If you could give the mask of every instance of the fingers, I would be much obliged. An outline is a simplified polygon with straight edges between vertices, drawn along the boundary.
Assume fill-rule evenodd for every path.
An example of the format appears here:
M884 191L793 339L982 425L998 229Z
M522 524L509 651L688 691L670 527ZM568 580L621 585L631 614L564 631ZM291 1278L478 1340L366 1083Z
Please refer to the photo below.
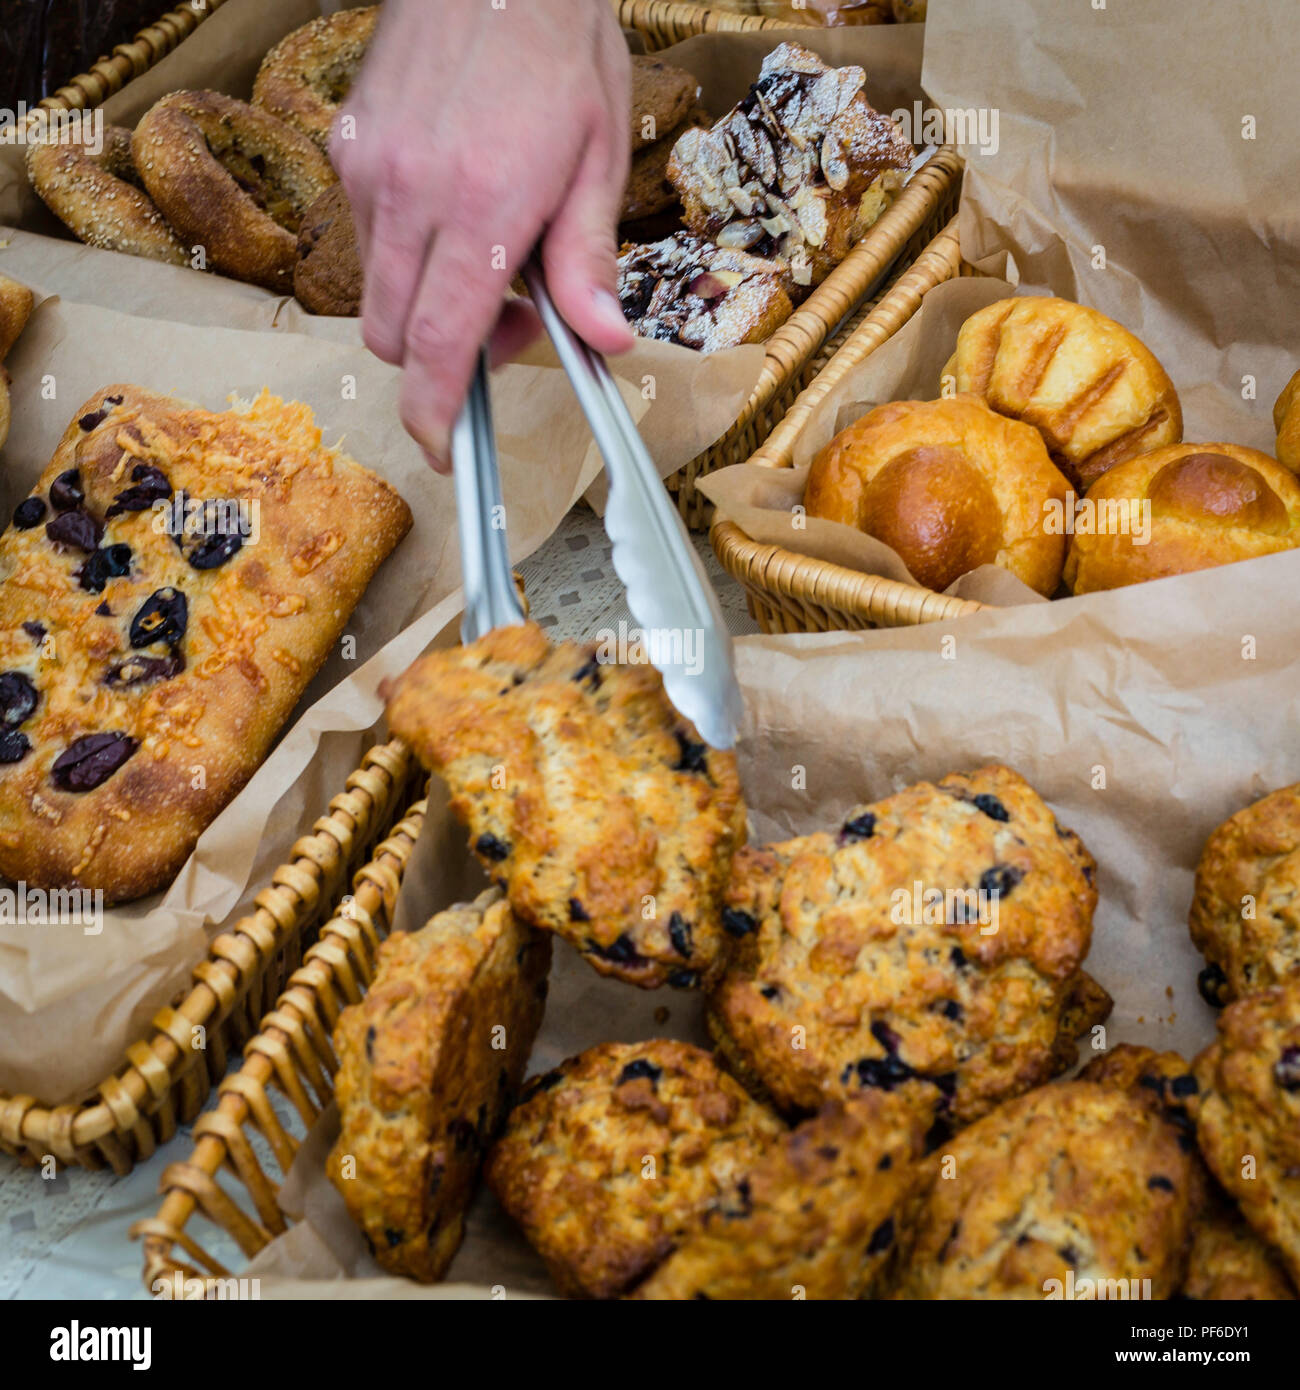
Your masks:
M441 461L448 460L451 427L467 391L479 350L496 326L513 270L526 254L541 227L526 222L527 213L519 208L501 210L500 223L519 230L512 246L492 245L492 232L484 230L487 219L471 217L441 229L435 238L406 326L402 360L405 369L399 398L402 423L428 454ZM517 314L512 314L505 331L513 335L521 327Z
M597 350L608 354L625 351L632 346L633 334L623 315L617 296L617 262L614 231L626 176L626 155L613 155L607 131L597 132L587 146L577 173L545 236L541 254L548 285L558 310L575 332Z
M531 303L524 299L513 299L506 302L491 337L490 350L490 363L494 369L513 359L542 334L542 327L536 312Z

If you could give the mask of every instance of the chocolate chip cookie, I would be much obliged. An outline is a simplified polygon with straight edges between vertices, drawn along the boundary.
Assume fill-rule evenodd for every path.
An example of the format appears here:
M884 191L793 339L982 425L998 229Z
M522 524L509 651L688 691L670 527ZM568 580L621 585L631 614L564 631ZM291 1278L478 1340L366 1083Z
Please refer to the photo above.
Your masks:
M594 1047L531 1082L487 1161L486 1178L493 1191L545 1261L560 1291L575 1297L611 1298L627 1292L669 1254L682 1234L712 1204L733 1199L739 1182L784 1129L776 1116L758 1104L701 1049L677 1041L657 1040L635 1044L609 1043Z
M425 655L397 682L388 704L389 725L450 788L452 810L470 829L471 847L490 875L505 887L516 914L569 940L598 972L644 987L708 984L720 973L728 939L719 912L733 847L743 841L745 814L734 755L707 748L692 725L674 710L652 665L601 663L598 648L567 643L553 647L535 624L496 629L472 645Z
M927 1117L902 1096L872 1092L848 1102L831 1102L816 1116L779 1138L727 1195L706 1210L701 1219L633 1296L640 1299L853 1299L875 1296L897 1252L899 1234L915 1210L913 1200L927 1177L920 1160Z
M1205 845L1198 865L1189 925L1192 939L1209 964L1202 977L1202 992L1216 1005L1274 985L1300 971L1300 783L1277 790L1236 813L1214 831Z
M1170 1126L1148 1107L1122 1091L1083 1081L1046 1086L1001 1106L963 1131L944 1147L942 1162L907 1249L899 1297L926 1299L1002 1299L1169 1298L1181 1285L1189 1220L1189 1160Z
M1006 1098L1039 1085L1074 1062L1074 1039L1107 1015L1110 998L1080 970L1091 940L1095 864L1076 835L1058 824L1049 808L1019 775L1002 766L911 787L886 800L852 809L837 829L737 854L722 923L736 942L734 963L710 998L710 1022L722 1056L738 1074L759 1085L787 1112L813 1112L828 1098L853 1096L865 1090L917 1089L943 1123L969 1123Z
M1196 1059L1195 1070L1201 1093L1197 1116L1198 1137L1207 1165L1258 1234L1280 1254L1293 1282L1300 1286L1300 978L1248 996L1229 1006L1218 1020L1218 1039Z
M379 1262L388 1271L426 1282L440 1279L462 1241L465 1211L474 1193L482 1156L497 1130L520 1084L543 1013L551 951L550 939L516 919L498 889L438 914L419 932L393 934L380 947L374 981L361 1003L343 1010L334 1036L340 1063L335 1092L340 1114L340 1134L326 1168Z

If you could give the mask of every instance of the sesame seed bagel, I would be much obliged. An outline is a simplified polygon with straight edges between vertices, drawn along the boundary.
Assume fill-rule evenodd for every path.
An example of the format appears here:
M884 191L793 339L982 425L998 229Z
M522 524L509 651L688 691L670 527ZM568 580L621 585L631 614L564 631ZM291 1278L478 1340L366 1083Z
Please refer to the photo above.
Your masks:
M377 5L321 17L289 34L267 54L255 79L252 102L309 135L322 150L326 149L331 126L355 79L373 35L379 12Z
M131 132L123 127L105 126L102 150L94 154L80 142L36 143L28 147L27 166L31 185L50 209L83 243L174 264L186 264L187 250L142 187L131 155Z
M306 136L263 110L213 91L178 91L163 98L140 120L131 143L135 164L148 192L182 237L205 248L211 266L227 275L291 294L299 226L306 208L337 179L327 159Z

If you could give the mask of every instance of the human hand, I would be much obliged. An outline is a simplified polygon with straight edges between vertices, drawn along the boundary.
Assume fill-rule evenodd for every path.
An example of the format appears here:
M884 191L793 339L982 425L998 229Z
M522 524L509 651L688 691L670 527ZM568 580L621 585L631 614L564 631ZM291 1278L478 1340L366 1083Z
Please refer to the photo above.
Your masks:
M599 352L625 351L633 339L616 297L615 228L628 168L629 59L608 0L507 0L500 10L488 0L387 0L367 61L331 136L331 156L351 199L364 268L363 335L379 358L404 367L400 404L402 421L438 472L448 472L450 430L466 393L480 344L490 339L494 362L509 359L537 334L536 316L525 300L506 301L511 279L538 241L552 298L570 326Z

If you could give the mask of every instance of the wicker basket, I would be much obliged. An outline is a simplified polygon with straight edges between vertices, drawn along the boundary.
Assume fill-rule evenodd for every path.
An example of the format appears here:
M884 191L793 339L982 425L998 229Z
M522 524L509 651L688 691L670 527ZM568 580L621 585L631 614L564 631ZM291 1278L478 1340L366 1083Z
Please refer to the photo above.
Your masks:
M246 1044L244 1064L219 1084L219 1102L194 1124L194 1145L188 1157L166 1167L161 1179L162 1203L157 1215L134 1224L131 1237L143 1240L145 1286L152 1289L156 1280L227 1279L231 1273L185 1228L197 1212L233 1237L246 1257L251 1257L288 1227L277 1202L280 1180L290 1167L303 1136L331 1100L336 1063L330 1036L343 1006L358 1001L371 981L378 944L387 935L405 866L424 821L426 801L414 803L356 877L355 897L323 927L254 1037ZM288 1129L270 1099L273 1089L285 1098L300 1122ZM264 1139L272 1163L264 1167L251 1140L254 1130ZM223 1167L239 1182L237 1197L216 1181Z
M683 0L616 0L619 21L624 29L634 30L642 36L647 52L657 51L702 33L721 32L747 32L796 26L799 22L735 13Z
M142 31L130 42L116 46L109 57L96 62L87 73L76 76L40 102L38 108L65 110L93 109L121 90L128 82L146 72L190 34L211 14L224 4L226 0L204 0L201 4L185 4L166 14Z
M372 748L308 835L294 843L291 859L272 874L271 884L256 896L256 910L213 940L183 996L156 1013L147 1035L130 1046L116 1070L83 1103L48 1107L29 1096L0 1093L0 1149L34 1163L51 1154L59 1161L93 1169L109 1165L121 1175L199 1114L214 1082L225 1073L231 1055L243 1047L301 960L320 923L334 912L353 876L421 787L421 772L406 746L397 740ZM400 868L382 880L385 894L395 894ZM193 1047L196 1027L205 1031L205 1048ZM359 880L375 873L371 866L360 871Z
M981 611L986 605L865 573L752 539L734 522L719 521L709 535L721 565L745 588L750 610L764 632L777 633L889 627L949 620ZM975 273L961 261L955 218L859 323L812 385L805 390L749 462L776 468L792 466L794 445L818 402L848 373L909 321L929 289L960 274Z

